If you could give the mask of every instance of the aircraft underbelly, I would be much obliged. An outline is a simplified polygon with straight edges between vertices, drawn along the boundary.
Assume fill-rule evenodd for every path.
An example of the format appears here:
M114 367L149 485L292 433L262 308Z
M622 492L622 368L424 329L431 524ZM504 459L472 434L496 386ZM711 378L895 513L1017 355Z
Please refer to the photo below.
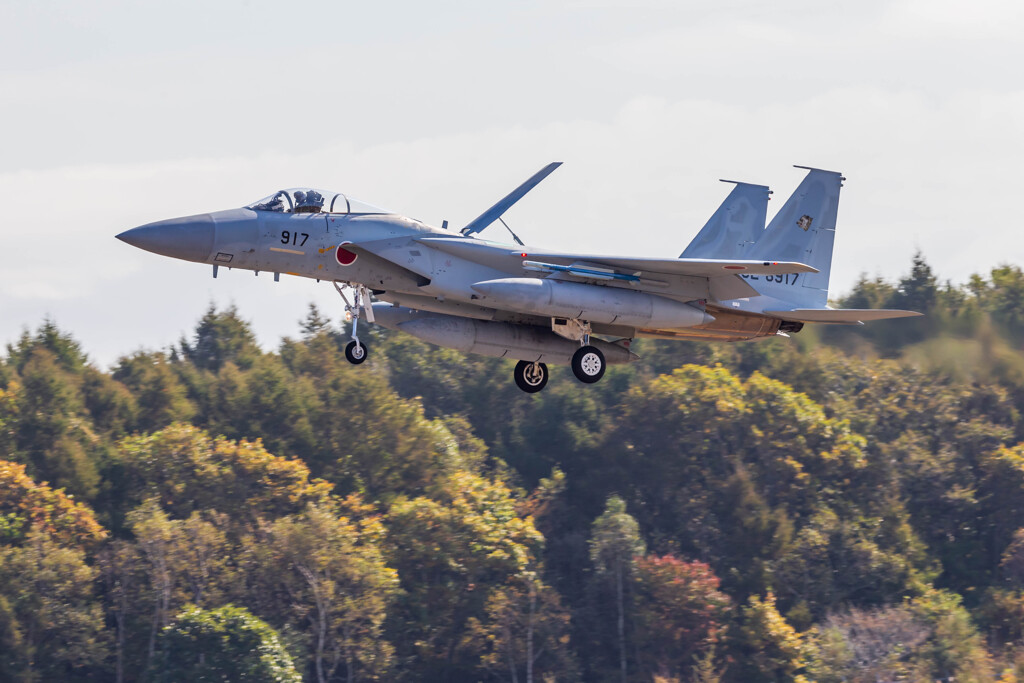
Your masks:
M715 317L714 321L703 325L682 329L665 329L643 328L637 330L637 337L668 339L682 339L698 341L741 341L773 336L777 334L782 321L761 315L742 313L716 308L709 307L707 311Z

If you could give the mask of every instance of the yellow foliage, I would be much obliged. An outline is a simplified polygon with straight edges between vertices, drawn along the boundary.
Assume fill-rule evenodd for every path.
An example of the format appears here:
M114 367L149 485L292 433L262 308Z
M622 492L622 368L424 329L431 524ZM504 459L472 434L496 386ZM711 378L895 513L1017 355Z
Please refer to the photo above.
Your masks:
M37 483L26 474L24 465L0 460L0 515L14 515L16 523L22 527L16 531L27 533L30 528L34 528L63 543L73 545L92 544L106 537L107 532L96 520L92 510L86 505L76 502L61 490L54 490L45 483Z

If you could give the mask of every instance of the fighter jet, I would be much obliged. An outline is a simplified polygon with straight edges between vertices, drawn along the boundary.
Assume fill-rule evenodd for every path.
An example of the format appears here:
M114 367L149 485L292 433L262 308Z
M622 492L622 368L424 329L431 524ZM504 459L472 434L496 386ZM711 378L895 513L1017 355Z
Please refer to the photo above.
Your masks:
M571 253L526 246L509 228L514 244L482 240L477 234L503 217L504 213L561 164L550 163L459 231L433 226L335 193L308 188L282 190L244 207L150 223L116 235L121 241L160 255L212 265L214 278L221 267L293 275L333 283L352 318L351 339L344 352L349 362L361 365L368 356L367 344L358 337L360 319L403 332L430 343L466 352L518 360L512 377L527 394L542 390L550 377L547 364L568 364L581 383L595 383L604 375L607 366L637 359L629 344L636 338L730 341L761 339L798 333L806 323L843 324L920 315L911 311L880 309L833 309L826 304L842 174L810 167L800 185L765 228L769 190L765 186L739 183L679 258L638 258L604 254Z

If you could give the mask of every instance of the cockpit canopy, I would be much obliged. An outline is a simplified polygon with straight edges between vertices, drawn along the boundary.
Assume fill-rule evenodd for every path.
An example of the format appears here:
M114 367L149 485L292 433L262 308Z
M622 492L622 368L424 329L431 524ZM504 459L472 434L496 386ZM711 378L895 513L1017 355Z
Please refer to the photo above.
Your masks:
M385 214L390 212L375 206L348 197L344 194L308 188L293 188L283 190L251 204L246 207L257 211L267 211L281 213L322 213L345 214Z

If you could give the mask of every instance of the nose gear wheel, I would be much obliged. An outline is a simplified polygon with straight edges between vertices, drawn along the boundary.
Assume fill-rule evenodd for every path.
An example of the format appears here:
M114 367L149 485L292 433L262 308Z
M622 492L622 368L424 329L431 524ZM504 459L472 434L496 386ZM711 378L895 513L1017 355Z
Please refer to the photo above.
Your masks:
M346 344L345 353L345 357L351 364L356 365L363 363L366 359L368 355L367 347L354 340Z

